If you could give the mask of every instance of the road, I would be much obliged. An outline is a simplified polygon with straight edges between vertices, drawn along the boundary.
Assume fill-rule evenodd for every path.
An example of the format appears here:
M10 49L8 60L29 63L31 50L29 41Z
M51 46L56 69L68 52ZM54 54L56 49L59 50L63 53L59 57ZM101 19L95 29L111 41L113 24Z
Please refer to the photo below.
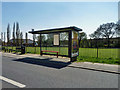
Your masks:
M49 64L45 64L47 63L43 61L30 58L18 59L15 57L3 56L2 59L2 76L20 83L25 85L24 89L25 88L118 88L118 75L116 74L109 73L97 71L88 70L84 69L74 68L66 66L60 66L60 63L59 65L50 63ZM19 87L7 82L3 80L2 84L3 86L3 88L19 88Z

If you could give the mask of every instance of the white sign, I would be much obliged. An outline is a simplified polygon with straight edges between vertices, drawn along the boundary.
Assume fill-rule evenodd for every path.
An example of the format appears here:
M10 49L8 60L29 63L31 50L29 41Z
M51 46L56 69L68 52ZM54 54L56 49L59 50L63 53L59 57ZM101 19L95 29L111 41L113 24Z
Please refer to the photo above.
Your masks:
M59 45L59 34L54 34L54 45Z

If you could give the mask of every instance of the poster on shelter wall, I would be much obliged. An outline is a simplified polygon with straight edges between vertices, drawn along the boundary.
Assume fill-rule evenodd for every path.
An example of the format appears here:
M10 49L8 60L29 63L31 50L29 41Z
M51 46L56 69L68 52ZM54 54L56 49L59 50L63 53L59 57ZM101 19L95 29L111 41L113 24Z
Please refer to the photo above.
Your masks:
M71 57L75 57L79 55L79 45L78 36L78 32L76 31L72 31L72 49L71 53L72 53Z
M59 34L54 34L54 45L59 45Z

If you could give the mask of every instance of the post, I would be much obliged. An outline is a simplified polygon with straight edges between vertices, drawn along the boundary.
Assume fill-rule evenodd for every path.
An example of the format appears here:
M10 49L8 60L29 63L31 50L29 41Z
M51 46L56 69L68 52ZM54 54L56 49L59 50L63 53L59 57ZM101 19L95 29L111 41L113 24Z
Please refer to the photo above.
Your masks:
M68 56L70 57L70 61L72 61L71 52L72 44L71 46L72 40L72 32L70 30L68 33L69 35L68 40L69 38L68 47Z
M59 56L60 54L60 32L59 34Z
M118 37L118 49L120 49L120 37ZM120 50L118 50L118 57L120 60L120 54L119 56Z
M42 41L41 37L41 33L40 35L40 54L42 57L41 48L41 39Z
M98 46L97 48L97 59L98 57Z
M58 57L58 51L57 53L57 59Z
M97 41L96 45L97 43L97 59L98 57L98 38Z
M6 35L5 37L5 31L4 34L4 48L5 46L5 39Z
M27 54L27 50L28 42L28 34L26 32L26 52Z

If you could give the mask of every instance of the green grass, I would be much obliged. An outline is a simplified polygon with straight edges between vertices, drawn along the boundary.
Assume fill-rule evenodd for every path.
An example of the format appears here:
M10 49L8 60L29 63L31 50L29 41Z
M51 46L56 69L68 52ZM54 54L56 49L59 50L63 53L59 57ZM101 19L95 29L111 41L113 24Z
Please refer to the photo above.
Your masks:
M117 59L113 58L103 58L89 57L83 57L79 56L78 58L77 56L77 61L75 62L86 62L99 63L112 64L120 65L120 58L115 58Z
M100 63L115 64L120 64L119 60L120 61L119 57L120 58L118 54L118 52L120 49L112 49L114 48L109 49L105 48L107 49L98 49L98 58L96 58L97 56L97 49L95 48L79 48L79 55L77 59L77 62L85 62L85 61L89 62ZM42 50L46 50L57 51L61 52L58 54L63 55L68 55L68 48L66 47L59 47L61 48L57 47L49 47L45 48L47 47L42 47ZM36 47L36 51L35 52L35 47L26 47L26 51L27 53L36 54L40 54L40 47ZM7 47L10 49L14 48L13 49L15 50L15 47ZM51 53L49 52L47 53L53 54L55 53Z

